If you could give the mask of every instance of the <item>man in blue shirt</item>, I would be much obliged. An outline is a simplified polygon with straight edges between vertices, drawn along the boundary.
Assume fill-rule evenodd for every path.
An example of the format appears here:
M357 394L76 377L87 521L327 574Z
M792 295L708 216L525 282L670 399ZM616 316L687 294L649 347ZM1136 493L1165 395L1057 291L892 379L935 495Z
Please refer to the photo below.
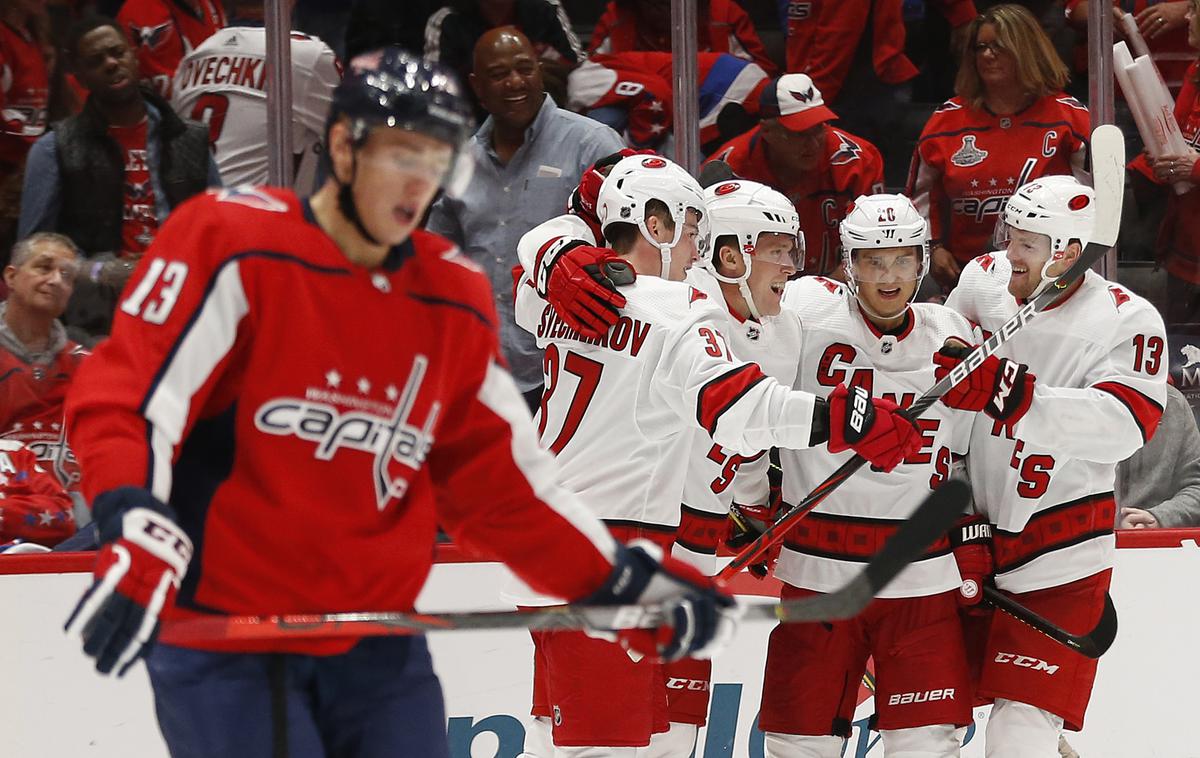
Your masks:
M468 157L474 164L474 175L468 188L457 197L443 196L432 208L427 228L452 240L489 274L496 299L504 353L516 382L533 409L540 399L542 381L541 354L530 335L517 327L513 318L513 267L518 264L515 246L527 230L566 211L569 196L589 164L624 147L620 137L607 126L560 108L545 94L536 52L526 36L511 26L487 31L476 44L470 84L489 116L468 144Z

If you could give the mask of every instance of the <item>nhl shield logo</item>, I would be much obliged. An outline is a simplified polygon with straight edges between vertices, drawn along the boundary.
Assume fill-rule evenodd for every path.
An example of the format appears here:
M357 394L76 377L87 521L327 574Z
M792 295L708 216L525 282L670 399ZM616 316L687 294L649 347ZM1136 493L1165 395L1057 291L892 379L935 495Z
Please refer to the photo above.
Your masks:
M981 163L988 157L989 153L976 146L976 135L964 135L962 139L962 145L958 151L951 156L951 162L955 165L961 167L968 167L977 165Z
M880 352L885 355L890 354L895 346L895 339L889 336L881 341L880 348Z
M562 716L560 708L558 705L553 705L553 721L555 726L562 726Z

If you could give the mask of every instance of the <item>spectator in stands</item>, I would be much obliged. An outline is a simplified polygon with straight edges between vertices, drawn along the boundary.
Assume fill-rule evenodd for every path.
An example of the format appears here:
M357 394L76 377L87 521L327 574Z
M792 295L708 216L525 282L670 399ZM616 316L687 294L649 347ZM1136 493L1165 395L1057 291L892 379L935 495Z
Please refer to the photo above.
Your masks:
M1172 94L1177 95L1183 83L1186 70L1195 56L1189 45L1186 15L1190 0L1124 0L1114 0L1114 34L1118 39L1124 36L1120 21L1125 14L1124 6L1133 14L1139 31L1147 43L1152 58ZM1076 71L1087 72L1087 25L1090 2L1086 0L1065 0L1065 10L1068 23L1081 33L1079 43L1076 47L1073 63Z
M821 92L806 74L787 74L769 82L762 90L759 106L761 124L717 149L711 158L726 161L738 176L768 185L787 195L797 208L805 241L804 275L820 274L841 277L839 226L848 202L859 196L878 193L883 190L883 159L877 148L868 141L827 123L837 117L825 104Z
M1200 527L1200 435L1194 414L1186 398L1172 384L1167 387L1167 401L1158 429L1144 447L1116 468L1115 498L1120 510L1117 528Z
M588 52L609 54L630 51L671 51L671 0L610 0L594 29ZM697 0L697 43L699 52L729 53L754 62L772 75L777 71L777 66L769 57L748 15L735 0Z
M164 98L169 97L171 84L178 64L186 53L197 46L219 29L228 25L221 0L126 0L116 16L136 50L141 77L151 83Z
M75 291L63 320L77 339L89 342L108 332L116 299L138 259L171 209L208 186L219 186L220 178L208 147L208 129L201 124L183 121L153 89L138 86L135 55L120 26L109 18L88 17L71 29L66 50L76 76L89 94L82 112L60 123L36 142L30 153L24 185L19 234L24 237L37 231L57 231L70 237L90 259L76 282Z
M581 45L559 0L456 0L439 9L430 16L425 29L425 58L443 64L458 72L465 79L473 69L473 48L485 31L503 26L512 26L520 30L531 42L537 55L545 88L557 102L566 102L566 75L584 58Z
M80 252L68 237L42 231L14 245L11 263L4 270L4 279L9 291L8 299L0 304L0 437L21 442L32 450L44 468L55 473L66 488L78 490L79 469L65 442L63 426L63 403L78 365L89 353L69 338L59 320L72 292L80 258Z
M268 184L269 147L267 143L266 64L266 34L264 28L244 26L223 28L183 58L176 73L170 101L177 114L208 124L210 141L223 185ZM342 77L335 53L322 40L293 31L290 42L292 78L291 130L295 163L295 189L302 195L312 194L326 119L334 88ZM230 7L243 7L252 3L239 2Z
M540 352L531 336L516 326L513 315L513 267L518 264L515 245L526 231L564 211L569 196L589 164L622 148L620 137L607 126L557 107L552 99L544 93L535 48L525 35L511 26L486 31L474 48L474 69L468 81L489 116L471 140L464 156L473 163L474 175L467 189L458 196L444 195L433 207L426 227L449 238L488 272L497 303L502 347L515 381L533 408L541 396L542 373Z
M906 31L904 20L904 0L877 0L871 3L813 2L808 9L789 7L786 34L787 71L807 73L838 114L842 125L872 138L867 129L888 123L897 101L907 100L905 84L917 76L918 70L905 53ZM933 1L957 34L965 34L967 24L978 15L973 0L942 0ZM862 39L868 32L871 39Z
M907 192L932 226L931 274L946 291L956 284L962 266L977 256L995 249L994 231L1008 197L1019 186L1042 175L1083 173L1090 123L1087 107L1061 92L1068 79L1067 70L1033 15L1022 6L1007 4L995 6L971 22L956 82L956 96L937 109L924 127L911 164Z
M35 140L45 132L49 93L49 68L43 54L44 36L44 0L0 0L0 259L7 257L7 251L15 240L20 208L21 187L27 154Z
M1200 155L1194 146L1200 141L1200 60L1195 60L1187 71L1182 88L1175 104L1175 117L1185 138L1193 146L1186 154L1163 156L1153 162L1143 157L1134 162L1134 168L1153 175L1155 181L1162 184L1167 210L1158 238L1158 255L1167 272L1166 304L1164 308L1164 321L1169 324L1200 322L1200 163L1197 159ZM1194 50L1200 50L1200 0L1188 0L1188 41ZM1179 181L1186 181L1190 189L1180 196L1167 186Z
M52 547L75 533L74 502L55 477L37 462L33 452L16 440L0 440L0 551L7 552L14 541ZM13 553L28 552L22 549Z

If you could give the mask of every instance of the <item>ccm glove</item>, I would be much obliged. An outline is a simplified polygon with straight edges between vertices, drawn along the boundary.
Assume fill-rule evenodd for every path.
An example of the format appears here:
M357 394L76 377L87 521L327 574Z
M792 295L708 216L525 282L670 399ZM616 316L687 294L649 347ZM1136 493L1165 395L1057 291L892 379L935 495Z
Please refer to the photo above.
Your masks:
M634 657L648 655L669 662L685 657L708 658L732 638L741 611L732 597L717 589L712 580L687 564L665 555L659 547L647 541L636 540L620 548L612 574L599 590L581 601L584 605L660 605L669 625L656 629L595 630L601 632L608 631Z
M987 358L965 378L941 397L941 401L952 408L973 411L983 411L992 418L1013 425L1028 411L1033 399L1035 377L1025 365L992 355ZM974 348L950 339L933 357L936 377L939 381L950 373Z
M617 284L630 284L637 278L631 266L610 249L590 246L578 241L568 241L564 243L555 243L558 249L553 248L544 255L542 266L546 270L544 287L538 286L539 292L554 308L563 321L586 337L597 338L603 336L618 320L627 299L617 290Z
M102 543L96 561L93 583L80 600L64 627L67 634L81 634L85 654L96 659L96 668L101 673L123 676L132 664L147 653L157 636L161 610L172 603L193 551L191 541L175 522L171 509L144 489L133 487L124 487L102 493L96 500L93 509Z
M828 448L833 454L851 449L882 471L891 471L907 457L921 449L922 439L913 424L899 413L899 406L887 399L873 399L868 391L861 387L848 388L840 383L828 397Z
M978 605L983 596L983 587L990 579L994 571L992 544L992 526L982 515L969 515L959 520L950 532L950 540L955 558L962 581L959 591L958 600L961 606L969 607Z

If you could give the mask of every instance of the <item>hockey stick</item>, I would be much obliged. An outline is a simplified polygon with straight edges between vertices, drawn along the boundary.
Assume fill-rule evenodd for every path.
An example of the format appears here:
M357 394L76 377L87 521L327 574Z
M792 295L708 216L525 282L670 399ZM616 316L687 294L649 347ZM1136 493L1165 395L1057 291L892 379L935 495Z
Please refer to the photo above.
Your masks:
M224 641L250 641L342 637L409 635L432 631L507 629L547 630L656 628L667 623L662 606L591 606L567 605L531 610L484 612L419 613L413 612L373 612L240 617L218 616L164 622L159 640L171 644ZM878 592L949 529L968 502L969 488L964 482L949 481L929 497L854 579L833 593L774 604L751 604L745 607L745 619L797 622L831 621L853 617L866 607Z
M1035 298L1026 303L992 335L959 362L950 372L902 412L909 420L917 418L951 388L962 381L1039 313L1057 302L1116 242L1123 200L1123 186L1125 165L1123 136L1117 126L1103 125L1092 132L1093 179L1096 198L1096 221L1091 239L1068 270ZM739 552L717 576L719 582L728 581L733 575L754 563L770 548L782 541L788 531L868 461L855 454L830 475L800 502L790 508L756 539Z
M1106 592L1104 609L1098 622L1092 630L1082 635L1074 635L1020 604L993 586L984 585L984 598L998 609L1061 644L1089 658L1096 659L1105 653L1114 642L1117 632L1117 615L1110 596Z

